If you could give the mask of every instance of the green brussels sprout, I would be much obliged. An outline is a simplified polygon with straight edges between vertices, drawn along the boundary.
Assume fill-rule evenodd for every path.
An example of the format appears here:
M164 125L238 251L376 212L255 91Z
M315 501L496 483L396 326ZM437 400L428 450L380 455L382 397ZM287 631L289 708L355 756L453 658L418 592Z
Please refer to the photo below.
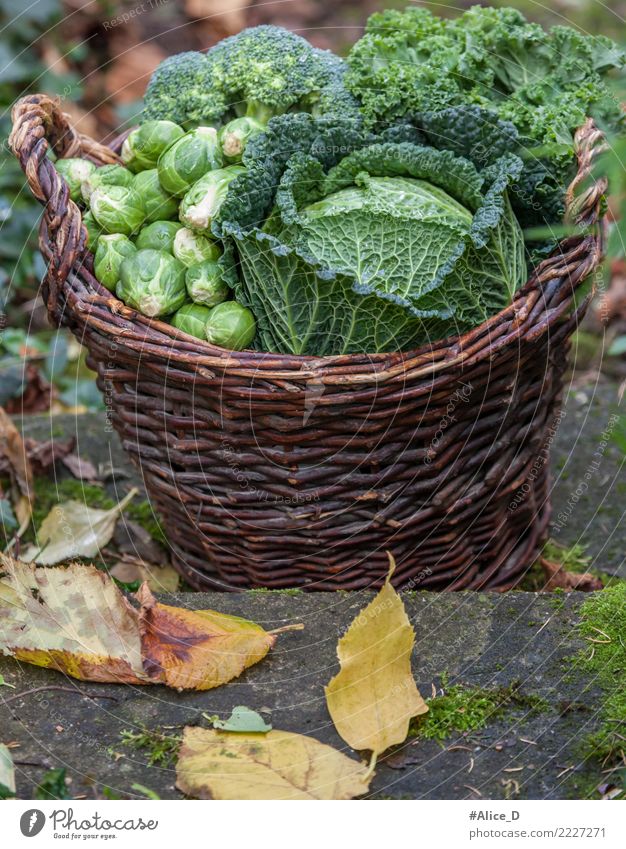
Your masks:
M123 260L137 252L136 246L124 234L111 234L109 235L101 235L98 240L94 264L95 276L101 284L111 291L115 291L115 287L119 279L119 269Z
M196 303L212 307L226 300L230 293L230 289L222 279L221 270L216 260L205 260L204 262L191 266L186 271L185 279L188 296Z
M240 166L231 166L226 168L211 171L196 182L184 196L180 206L179 217L186 227L202 232L208 232L213 219L219 211L227 195L230 182L246 170Z
M135 177L133 187L140 195L143 201L146 212L145 222L150 223L160 220L166 220L177 216L179 203L177 199L165 192L159 181L157 169L151 169L138 173Z
M112 164L97 168L88 174L86 178L81 184L81 193L85 202L89 202L91 195L97 188L109 186L122 186L131 187L135 176L127 169L119 165Z
M178 125L168 120L150 120L133 130L124 141L121 152L121 157L127 167L134 172L155 168L160 155L166 150L169 145L184 135L185 131Z
M82 200L81 186L96 169L95 165L87 160L80 158L69 158L67 159L58 159L55 163L55 168L59 174L63 177L68 185L71 199L76 203Z
M104 233L104 229L102 227L96 220L91 211L87 211L82 214L82 223L87 232L87 236L86 247L93 253L95 253L99 237Z
M98 223L109 233L121 233L129 235L139 230L145 219L145 209L142 198L134 188L118 185L110 185L95 189L90 198L90 208Z
M235 351L239 351L249 346L254 338L256 331L256 323L252 312L235 301L226 301L212 308L205 327L206 339L212 344Z
M221 253L220 246L206 236L195 232L185 227L181 227L175 234L172 251L175 257L179 260L187 267L197 264L206 260L217 260Z
M116 289L117 296L128 305L151 317L159 317L173 313L183 305L186 299L186 291L184 279L184 266L172 256L164 251L151 249L143 249L123 260L120 266L120 277Z
M226 162L231 163L236 163L241 161L243 153L248 142L251 138L265 130L265 126L254 118L248 117L241 117L231 121L221 128L218 136L223 156Z
M178 310L172 318L170 323L178 329L186 333L199 339L206 340L205 327L211 311L211 308L197 304L185 304Z
M212 127L198 127L177 140L161 155L158 161L158 173L161 184L167 192L179 197L185 194L191 186L205 174L221 165L221 154L217 138L217 131Z
M135 242L137 249L150 249L163 250L169 253L173 253L173 247L175 235L183 226L179 221L156 221L142 228L136 238Z

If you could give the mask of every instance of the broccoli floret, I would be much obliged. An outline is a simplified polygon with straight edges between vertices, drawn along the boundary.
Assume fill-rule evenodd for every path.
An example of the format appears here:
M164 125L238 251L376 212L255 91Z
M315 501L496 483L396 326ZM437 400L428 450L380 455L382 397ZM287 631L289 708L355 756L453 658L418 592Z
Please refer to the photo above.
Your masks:
M266 25L247 29L218 43L206 53L187 52L168 58L158 66L151 79L146 92L143 119L168 119L187 127L203 124L224 124L236 117L251 117L265 125L272 117L291 111L305 111L320 115L352 116L356 120L360 120L357 100L344 87L345 62L331 52L315 48L304 39L280 27Z
M211 64L203 53L189 51L166 58L157 68L150 79L145 96L142 120L159 119L167 119L186 127L219 121L227 108L220 89L213 81Z
M336 112L340 110L350 109L357 115L356 101L348 94L343 85L343 62L331 52L314 48L308 41L280 27L266 25L247 29L220 42L208 52L207 57L212 69L212 77L218 86L230 110L237 116L248 116L265 123L272 117L290 111Z

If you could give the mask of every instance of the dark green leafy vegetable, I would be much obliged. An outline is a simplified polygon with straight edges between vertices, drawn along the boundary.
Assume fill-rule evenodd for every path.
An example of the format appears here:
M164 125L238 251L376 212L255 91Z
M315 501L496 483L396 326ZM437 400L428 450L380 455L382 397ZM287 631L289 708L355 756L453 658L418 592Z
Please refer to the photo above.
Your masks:
M110 164L89 171L87 176L81 185L81 193L84 201L89 202L92 194L97 188L106 188L112 186L121 186L129 188L133 185L134 176L131 171L119 165Z
M99 237L105 232L103 227L98 222L91 211L88 211L82 214L82 223L87 232L87 238L86 247L93 253L95 253Z
M228 284L234 287L237 299L254 311L259 329L257 343L265 350L322 355L353 352L394 350L434 340L466 330L504 307L527 276L522 235L506 193L523 165L517 157L508 154L480 171L473 163L449 152L409 143L376 142L367 134L352 137L353 152L341 157L345 147L331 143L338 128L302 115L274 119L259 143L253 140L243 157L248 171L234 181L221 213L221 224L216 230L229 238L223 263Z
M142 228L136 238L135 242L137 249L146 249L150 248L158 250L163 250L169 253L173 253L173 247L176 234L183 226L179 221L155 221Z
M96 169L95 165L87 160L80 158L70 158L66 159L58 159L55 163L55 167L57 171L67 182L70 192L70 196L73 201L77 203L83 199L81 188L83 182L85 182Z
M222 278L222 271L218 261L208 259L199 264L190 266L186 272L185 279L188 296L196 303L211 307L227 299L231 291Z
M217 132L214 128L202 126L185 135L173 143L160 157L158 163L158 174L162 187L170 194L180 197L186 193L192 185L207 173L221 165L221 153L217 137Z
M171 324L178 329L199 339L206 340L205 328L211 311L210 307L195 304L185 304L175 313L171 320Z
M170 57L160 64L152 76L146 92L144 115L145 119L169 119L185 126L220 123L245 115L265 123L273 116L292 110L312 111L316 114L350 114L355 121L360 121L356 100L347 92L343 82L345 63L331 52L314 48L304 39L282 28L273 26L257 26L243 31L218 43L206 54L189 52Z
M138 192L133 188L120 185L105 185L95 189L90 197L90 208L96 220L107 233L122 233L128 236L138 231L145 220L146 213L143 201Z
M160 183L157 168L142 171L135 176L133 187L139 194L143 202L145 210L145 222L150 223L161 220L166 220L177 216L178 208L178 200L164 190Z
M225 161L232 164L240 162L246 145L250 139L259 133L264 131L265 125L250 117L240 117L232 120L221 129L218 136L222 151L223 156Z
M180 205L179 216L180 221L187 227L198 232L209 232L213 220L218 214L227 194L230 182L245 171L239 166L230 166L208 172L195 183L184 196Z
M239 351L248 347L253 340L256 332L255 318L252 312L235 301L227 301L217 305L211 309L205 328L206 338L211 344L231 350Z
M362 101L363 114L371 127L409 119L418 127L430 121L430 143L455 150L459 138L465 145L465 157L492 156L489 143L480 142L472 156L467 144L476 131L476 106L491 116L491 124L498 119L516 130L507 149L521 155L526 165L512 194L512 204L526 224L559 220L563 214L563 191L575 172L573 133L591 115L605 130L623 126L623 111L604 80L608 71L624 67L625 52L604 36L586 36L568 27L557 26L546 32L539 24L529 23L516 9L475 6L456 19L441 19L422 8L410 8L402 12L390 10L370 16L364 36L353 46L348 57L347 88ZM448 110L439 136L432 115Z
M144 249L123 260L120 266L120 277L116 290L117 296L128 305L151 317L159 317L173 313L181 307L186 299L186 293L184 277L185 271L184 266L170 254L160 250Z
M206 260L217 260L221 254L221 248L216 242L204 235L193 231L185 227L181 227L175 234L172 251L175 257L187 267L193 266Z
M120 234L101 235L98 240L97 248L95 253L94 268L96 277L101 284L111 291L114 291L118 281L121 263L126 258L135 254L138 249L127 236Z
M166 120L154 120L146 122L131 132L125 140L122 147L121 156L126 166L132 171L136 172L155 168L159 158L168 146L184 134L184 130L174 122Z

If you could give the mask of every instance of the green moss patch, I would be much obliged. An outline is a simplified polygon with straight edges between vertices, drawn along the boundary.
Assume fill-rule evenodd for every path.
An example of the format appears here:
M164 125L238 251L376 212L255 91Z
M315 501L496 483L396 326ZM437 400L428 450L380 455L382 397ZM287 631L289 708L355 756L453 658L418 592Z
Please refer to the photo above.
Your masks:
M139 731L132 731L125 728L120 734L120 741L122 745L137 750L143 750L147 756L147 765L152 766L156 765L165 766L172 764L175 760L182 741L182 736L164 734L144 727Z
M587 681L584 692L600 686L603 695L599 727L581 742L580 753L590 767L596 771L597 779L593 786L602 781L618 777L606 771L624 764L626 728L626 582L621 582L593 595L582 605L581 614L580 633L589 645L575 658L574 670L584 674ZM626 769L619 779L624 784L623 799L626 795Z
M81 481L71 478L55 480L42 477L35 480L34 491L33 527L38 529L45 518L57 504L70 500L81 502L92 508L103 509L111 509L116 505L116 501L110 497L104 488L93 484L87 484ZM162 529L149 501L133 499L124 510L125 516L141 525L156 540L166 544L166 537Z
M455 733L465 733L482 729L495 719L501 716L507 708L517 707L526 709L532 713L543 712L550 709L550 704L536 694L525 694L519 691L519 683L515 682L509 686L490 689L473 688L460 685L455 685L445 689L444 694L428 701L429 712L413 721L410 732L411 736L427 739L443 740Z

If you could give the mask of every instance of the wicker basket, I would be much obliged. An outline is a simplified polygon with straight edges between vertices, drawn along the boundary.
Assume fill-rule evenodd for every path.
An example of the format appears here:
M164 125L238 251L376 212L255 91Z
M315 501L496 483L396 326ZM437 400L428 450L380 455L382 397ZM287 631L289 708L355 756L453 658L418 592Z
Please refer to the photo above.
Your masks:
M602 252L600 211L605 182L594 182L578 196L602 137L590 120L578 132L579 172L568 194L569 215L591 230L563 241L506 309L469 333L412 352L319 358L221 350L126 307L96 282L79 211L46 154L50 145L58 156L83 156L99 164L119 161L113 150L75 132L55 101L38 95L21 99L14 108L11 144L35 196L45 205L40 234L41 249L50 266L42 289L52 320L67 326L87 348L113 424L133 462L140 468L150 499L162 518L178 570L194 587L229 590L253 586L351 589L380 584L388 569L387 550L396 557L395 585L434 589L506 589L514 585L534 558L546 534L550 512L547 453L556 427L569 338L586 308L590 295L575 303L575 290L599 264Z

